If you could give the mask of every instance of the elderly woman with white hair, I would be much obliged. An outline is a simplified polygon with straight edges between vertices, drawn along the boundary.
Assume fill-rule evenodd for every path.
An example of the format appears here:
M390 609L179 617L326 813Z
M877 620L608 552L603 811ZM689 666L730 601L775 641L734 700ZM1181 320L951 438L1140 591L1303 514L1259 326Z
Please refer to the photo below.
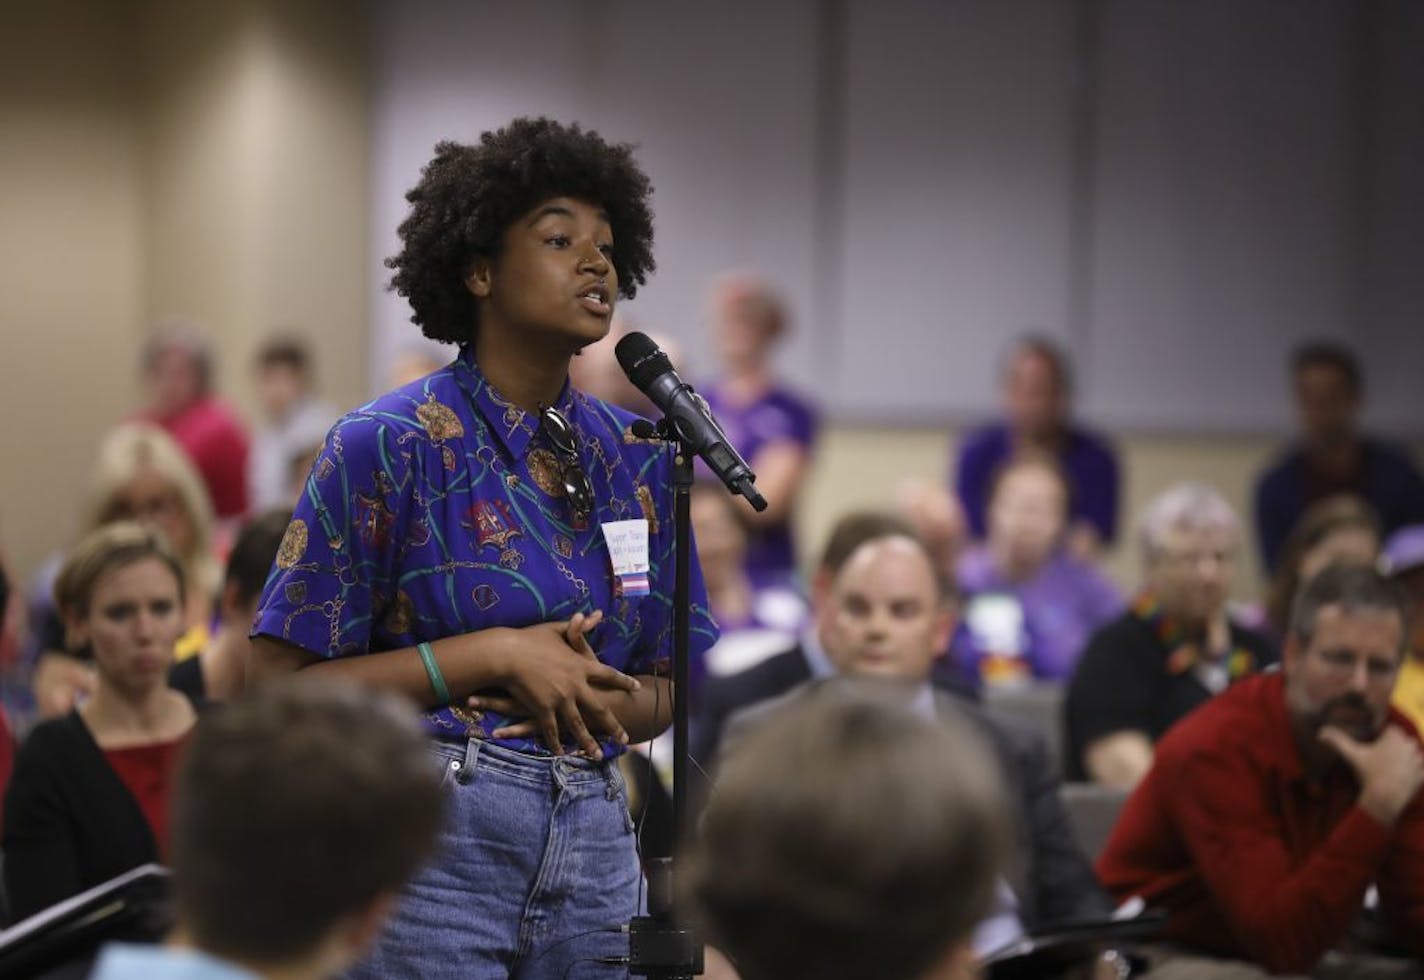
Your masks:
M1148 504L1141 521L1140 538L1144 568L1144 585L1126 613L1097 631L1087 645L1070 684L1066 702L1067 749L1065 763L1070 778L1082 778L1122 788L1133 788L1151 766L1154 743L1173 723L1236 681L1276 661L1278 654L1267 638L1230 622L1226 604L1241 536L1238 515L1216 489L1199 483L1182 483L1169 488Z

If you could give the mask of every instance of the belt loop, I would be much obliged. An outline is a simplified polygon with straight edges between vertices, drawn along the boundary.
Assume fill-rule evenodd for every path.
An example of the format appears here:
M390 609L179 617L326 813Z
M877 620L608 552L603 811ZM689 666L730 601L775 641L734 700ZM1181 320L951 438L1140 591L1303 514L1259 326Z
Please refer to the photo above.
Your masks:
M457 781L462 785L466 785L473 779L476 765L480 751L480 741L472 737L467 740L467 744L464 759L456 776Z
M605 759L602 764L605 781L605 797L608 801L612 801L623 796L624 785L618 759Z

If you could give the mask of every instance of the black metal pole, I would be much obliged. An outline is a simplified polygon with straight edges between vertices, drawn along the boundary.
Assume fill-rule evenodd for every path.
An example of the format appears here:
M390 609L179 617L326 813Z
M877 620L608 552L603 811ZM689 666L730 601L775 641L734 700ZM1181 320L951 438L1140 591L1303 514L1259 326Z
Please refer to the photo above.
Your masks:
M672 770L672 803L674 832L673 853L676 858L690 835L688 820L687 789L689 749L688 686L690 631L690 567L692 547L690 517L690 490L693 480L692 457L683 444L677 442L674 473L675 566L673 670L673 720L674 748Z
M690 510L690 492L694 476L692 454L682 442L674 437L670 441L675 453L673 476L675 544L673 606L673 729L674 747L672 765L673 859L656 859L648 863L648 914L630 921L629 974L667 980L689 980L703 971L703 948L695 935L681 924L676 913L675 866L691 831L687 787L689 768L689 728L687 688L689 671L692 540ZM662 427L663 438L668 438L668 430Z

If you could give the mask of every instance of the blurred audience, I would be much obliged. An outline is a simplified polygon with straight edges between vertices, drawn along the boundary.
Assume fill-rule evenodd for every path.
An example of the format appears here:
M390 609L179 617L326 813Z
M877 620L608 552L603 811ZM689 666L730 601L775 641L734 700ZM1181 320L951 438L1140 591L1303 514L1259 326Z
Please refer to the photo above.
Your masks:
M177 778L172 823L176 926L164 946L110 945L102 952L93 980L261 979L266 980L321 980L337 976L364 955L380 931L402 885L432 851L444 808L440 777L411 708L397 698L343 681L274 686L213 711L196 729Z
M116 521L134 520L161 533L185 572L185 605L180 612L183 631L173 650L178 661L197 654L208 644L221 570L213 555L213 512L207 494L194 466L163 430L145 423L126 423L111 431L101 445L85 493L87 498L81 525L84 534ZM35 623L36 664L32 680L37 715L41 718L61 717L93 689L95 681L89 650L66 645L63 619L51 598L57 558L40 575L37 590L46 589L51 596L34 595L30 622Z
M1010 817L988 755L963 749L977 737L965 724L951 719L929 720L906 704L900 691L880 691L863 683L822 685L745 739L727 761L684 882L691 906L708 939L727 954L743 980L814 977L818 980L965 980L976 975L970 937L991 906L1002 870Z
M1014 865L1005 871L1013 892L1007 893L995 917L982 925L973 942L977 953L989 953L1023 937L1026 928L1110 911L1087 861L1077 847L1061 804L1043 736L932 687L931 672L954 627L955 614L951 584L936 571L923 544L906 533L890 533L867 539L854 548L834 576L827 599L817 607L817 636L837 677L883 677L904 686L907 701L925 718L967 721L979 738L959 745L961 755L980 750L996 761L1014 810L1017 848ZM783 712L814 687L810 681L777 698L746 707L727 721L725 741L731 748L746 731Z
M303 340L292 337L273 337L263 344L256 355L256 387L262 418L254 434L248 470L249 500L254 513L292 504L292 469L295 461L314 455L339 415L336 409L320 400L315 393L310 351Z
M617 361L615 349L618 342L637 327L621 314L615 313L609 332L604 338L583 348L570 362L569 374L570 382L577 389L646 418L657 420L661 416L648 398L630 382ZM659 335L649 335L675 366L680 368L682 359L679 348L673 340Z
M914 530L906 521L892 514L874 511L856 511L842 517L831 530L810 582L811 616L795 640L780 651L741 671L709 677L691 725L691 754L705 769L712 766L729 717L755 704L780 696L808 680L833 676L837 671L824 650L818 624L830 601L832 582L852 553L865 542L889 536L914 536ZM973 697L957 670L940 668L943 658L935 663L934 684Z
M1067 544L1071 552L1081 557L1094 555L1115 539L1120 483L1116 451L1103 437L1074 423L1071 417L1072 378L1068 358L1055 342L1041 336L1027 336L1017 341L1008 351L1001 369L1001 394L1004 419L967 434L959 450L955 482L974 539L983 539L988 530L987 509L995 475L1008 459L1027 450L1047 453L1059 461L1069 486Z
M215 359L206 337L191 324L181 323L167 326L150 338L142 350L142 364L148 404L137 417L161 425L192 459L202 477L218 519L239 519L249 509L247 476L249 439L237 413L214 393Z
M13 766L15 745L8 714L4 706L0 703L0 796L5 792ZM7 648L13 650L16 645L11 639L13 634L9 617L13 595L7 568L2 556L0 556L0 643L4 643L8 640ZM0 900L0 911L4 910L4 903Z
M719 641L704 656L689 664L690 698L696 705L706 675L735 673L791 646L807 617L807 605L797 593L782 585L756 589L745 567L746 530L738 518L736 502L720 483L697 481L691 489L690 512L697 552L711 610L721 630Z
M1278 566L1268 588L1262 628L1278 644L1287 636L1291 605L1300 587L1321 570L1333 563L1373 566L1378 559L1381 543L1379 520L1368 503L1353 495L1339 494L1317 501L1307 509L1287 540Z
M392 355L389 360L383 390L398 388L424 377L445 366L449 361L448 352L433 343L420 343L403 347Z
M251 647L248 634L255 618L259 599L291 518L291 510L277 509L264 513L247 524L239 534L229 555L224 583L218 604L219 624L217 632L200 654L175 664L168 673L170 686L181 691L196 703L229 700L245 688Z
M793 536L793 518L802 488L810 471L818 420L812 404L777 380L772 363L774 349L788 330L787 311L767 283L746 273L722 275L714 285L711 300L712 328L721 369L720 377L701 391L732 444L736 446L757 476L756 485L769 504L760 514L741 504L738 511L750 530L747 567L756 585L790 581L796 573L796 552Z
M957 577L964 599L968 641L958 652L961 666L975 683L1018 684L1028 679L1067 680L1093 631L1122 613L1125 604L1118 590L1095 565L1071 555L1065 544L1068 510L1068 490L1062 470L1051 456L1027 452L1007 460L993 483L988 505L986 541L970 548L958 562Z
M1424 776L1420 739L1411 724L1388 705L1405 647L1405 611L1398 590L1374 569L1333 565L1308 582L1294 604L1282 671L1246 679L1181 722L1160 742L1150 773L1127 803L1097 867L1103 881L1120 899L1135 895L1171 914L1165 936L1198 951L1252 960L1273 973L1305 973L1329 950L1345 943L1373 885L1377 886L1381 921L1415 958L1424 956L1424 799L1418 791Z
M1386 534L1409 524L1424 523L1424 479L1407 453L1401 447L1361 434L1358 418L1364 399L1364 378L1355 354L1334 343L1314 343L1302 347L1292 356L1291 375L1300 428L1299 443L1289 448L1259 476L1255 491L1255 519L1261 560L1269 574L1277 569L1289 534L1311 503L1336 494L1353 494L1366 500L1374 509Z
M165 684L176 642L184 630L185 585L182 565L158 532L135 523L110 523L91 533L73 550L55 582L55 597L71 646L91 649L96 681L92 695L68 715L36 725L20 748L6 796L3 838L4 875L13 912L20 919L143 863L159 860L166 850L168 796L175 759L196 718L189 700Z
M931 479L913 478L901 481L896 487L894 495L896 512L909 522L933 558L936 569L945 574L951 574L956 566L967 540L967 521L960 502L941 484Z
M1235 682L1276 661L1275 648L1265 637L1229 621L1226 603L1241 535L1235 512L1215 488L1185 482L1169 488L1146 505L1140 532L1146 583L1126 613L1094 633L1070 682L1065 705L1067 747L1065 764L1071 778L1083 778L1121 788L1134 787L1151 766L1154 743L1178 720Z
M1408 603L1408 633L1407 648L1393 696L1393 706L1424 732L1424 525L1412 525L1395 531L1386 542L1380 564L1382 569L1403 589Z

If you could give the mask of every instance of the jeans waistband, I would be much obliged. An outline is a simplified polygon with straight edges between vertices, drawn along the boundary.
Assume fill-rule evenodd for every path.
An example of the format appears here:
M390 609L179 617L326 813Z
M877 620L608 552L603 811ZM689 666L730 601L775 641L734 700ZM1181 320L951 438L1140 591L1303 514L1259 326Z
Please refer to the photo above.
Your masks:
M431 739L430 746L433 753L460 764L461 775L468 780L478 768L494 769L522 779L539 782L556 782L562 785L576 785L586 783L616 783L620 781L615 760L592 761L575 755L552 756L524 753L481 739L471 738L466 740Z

